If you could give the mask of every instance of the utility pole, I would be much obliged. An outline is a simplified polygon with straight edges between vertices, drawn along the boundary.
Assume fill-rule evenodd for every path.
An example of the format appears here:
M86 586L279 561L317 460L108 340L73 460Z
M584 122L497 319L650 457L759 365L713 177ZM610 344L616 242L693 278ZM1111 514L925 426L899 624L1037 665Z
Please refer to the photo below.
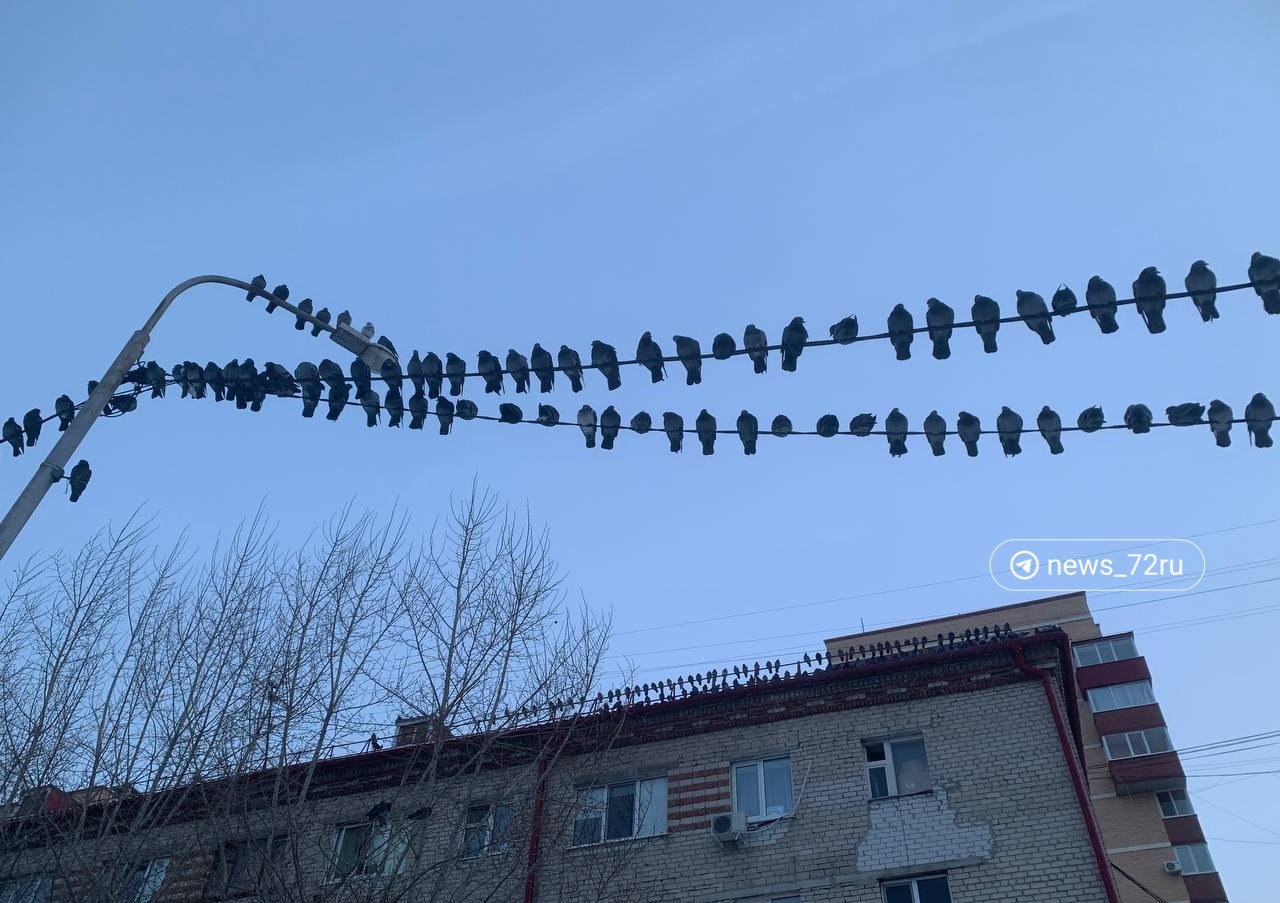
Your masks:
M52 485L63 478L66 465L123 381L130 368L140 359L150 340L153 329L178 296L197 285L216 284L231 286L256 295L327 332L335 342L361 359L376 373L386 361L396 359L393 353L347 325L331 326L270 293L241 280L219 275L206 275L191 278L177 285L166 294L144 325L132 335L67 428L41 464L0 523L0 560L6 554Z

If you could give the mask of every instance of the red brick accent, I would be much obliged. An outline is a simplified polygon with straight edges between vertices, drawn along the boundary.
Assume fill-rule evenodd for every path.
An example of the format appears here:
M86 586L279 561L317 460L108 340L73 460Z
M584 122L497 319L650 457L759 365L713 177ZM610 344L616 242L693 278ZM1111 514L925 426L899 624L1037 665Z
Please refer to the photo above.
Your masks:
M1167 725L1158 704L1145 705L1094 714L1095 727L1100 735L1105 735Z
M1177 753L1166 753L1112 761L1108 763L1112 779L1117 786L1117 793L1143 792L1161 789L1181 788L1185 786L1185 775Z
M1096 687L1147 680L1151 677L1144 657L1123 660L1082 667L1076 670L1078 682L1082 692Z
M1200 843L1205 842L1205 837L1198 819L1197 815L1188 815L1164 820L1164 824L1171 843L1178 844Z
M1218 873L1211 873L1199 875L1183 875L1191 903L1226 903L1227 899L1226 893Z

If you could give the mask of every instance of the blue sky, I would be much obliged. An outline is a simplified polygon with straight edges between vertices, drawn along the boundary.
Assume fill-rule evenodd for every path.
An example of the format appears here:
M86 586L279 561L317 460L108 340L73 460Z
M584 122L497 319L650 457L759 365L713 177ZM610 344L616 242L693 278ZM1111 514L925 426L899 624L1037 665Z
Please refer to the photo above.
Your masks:
M1273 180L1280 88L1273 47L1278 12L1270 3L968 3L901 11L896 3L702 4L219 4L13 5L0 14L0 167L5 183L0 245L6 327L4 417L84 391L169 286L195 273L256 274L374 323L402 348L462 353L609 341L628 354L647 329L670 351L673 333L710 338L757 322L775 339L792 316L804 315L815 335L849 312L875 328L899 300L921 317L930 295L963 310L979 291L1012 308L1015 288L1050 293L1099 273L1123 290L1149 264L1178 288L1191 261L1206 258L1224 283L1243 280L1251 251L1279 253ZM410 509L422 528L475 477L547 522L574 592L615 615L616 651L647 674L681 672L808 647L849 630L1015 601L984 576L905 593L848 597L984 573L992 547L1011 536L1185 536L1268 520L1280 499L1274 450L1216 449L1206 429L1067 436L1067 453L1052 459L1033 435L1023 456L931 457L921 440L893 461L882 439L764 439L751 459L723 439L715 456L667 453L662 435L622 436L615 452L586 451L577 432L472 422L447 437L301 419L292 401L273 401L256 417L209 403L144 400L135 414L98 425L85 447L95 481L75 509L55 490L11 554L22 557L70 543L143 504L166 530L209 541L264 501L284 537L300 537L343 503ZM903 409L915 425L931 410L976 412L990 425L1004 403L1031 420L1046 402L1068 416L1099 403L1115 423L1126 406L1224 398L1239 411L1256 390L1280 396L1273 348L1279 322L1243 293L1221 298L1222 319L1205 326L1184 301L1171 308L1167 334L1148 336L1131 310L1106 338L1082 315L1057 324L1059 342L1045 348L1024 328L1005 327L999 355L984 355L972 333L959 334L945 363L922 350L902 364L882 342L809 350L796 373L755 376L746 360L707 364L700 388L627 371L617 393L590 377L582 397L559 390L551 400L567 415L585 400L623 412L709 409L728 425L742 408L809 427L820 414ZM1272 584L1220 589L1280 573L1274 564L1209 577L1211 593L1103 613L1106 630L1136 629L1178 746L1280 728L1252 697L1275 680L1263 649L1280 612L1148 633L1154 627L1271 604ZM220 288L187 295L158 328L150 353L158 359L313 361L335 349ZM1261 898L1279 833L1280 775L1192 779L1208 835L1215 857L1236 899ZM1278 536L1275 523L1202 538L1210 569L1268 560ZM15 495L36 464L30 457L0 465L0 494ZM1270 770L1209 760L1203 773Z

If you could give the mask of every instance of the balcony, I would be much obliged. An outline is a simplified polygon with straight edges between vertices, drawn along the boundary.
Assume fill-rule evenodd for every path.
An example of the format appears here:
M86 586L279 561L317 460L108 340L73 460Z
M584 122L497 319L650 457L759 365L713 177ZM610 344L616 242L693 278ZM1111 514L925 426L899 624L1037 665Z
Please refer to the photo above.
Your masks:
M1076 668L1077 681L1082 692L1096 687L1147 680L1151 677L1145 658L1133 658Z
M1191 903L1225 903L1228 899L1223 884L1217 872L1212 873L1193 875L1184 875L1183 877Z
M1173 789L1185 789L1186 777L1176 751L1132 758L1113 760L1108 763L1111 777L1118 795L1127 795Z

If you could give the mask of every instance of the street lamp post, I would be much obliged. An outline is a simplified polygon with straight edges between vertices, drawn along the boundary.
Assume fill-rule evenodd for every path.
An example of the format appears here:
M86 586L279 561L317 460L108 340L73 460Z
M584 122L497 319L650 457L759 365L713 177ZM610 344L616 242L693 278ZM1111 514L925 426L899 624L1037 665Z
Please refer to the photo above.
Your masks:
M133 365L140 359L148 344L153 329L177 297L189 289L202 284L222 284L259 295L296 316L300 316L316 327L328 332L333 341L363 360L374 373L378 373L385 362L396 359L393 353L347 325L331 326L270 293L241 280L219 275L206 275L191 278L177 285L167 293L141 329L133 334L37 470L0 523L0 560L5 555L51 486L62 479L66 465Z

